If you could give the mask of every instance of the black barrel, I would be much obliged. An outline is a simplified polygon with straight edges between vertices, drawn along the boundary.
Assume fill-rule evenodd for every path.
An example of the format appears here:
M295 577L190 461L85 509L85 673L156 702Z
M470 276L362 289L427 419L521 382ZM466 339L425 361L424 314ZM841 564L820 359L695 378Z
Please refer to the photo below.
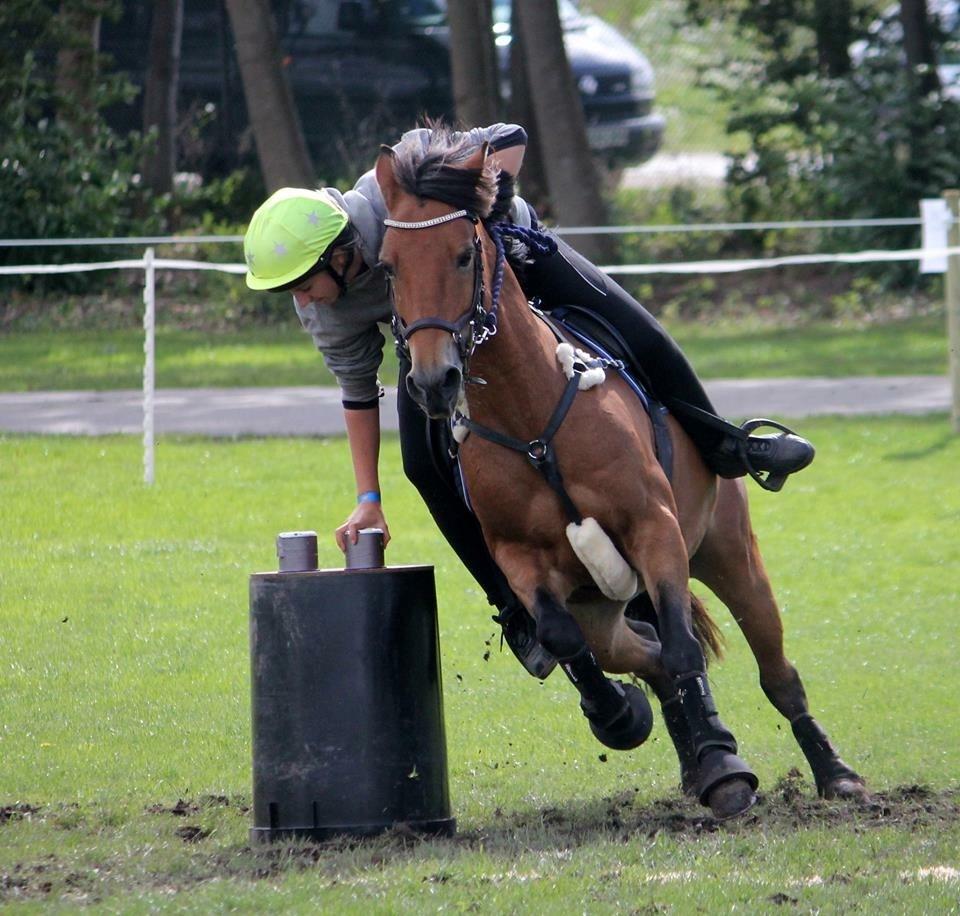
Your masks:
M417 832L450 835L456 827L450 809L442 699L435 587L432 566L254 574L250 581L250 628L252 679L254 841L299 836L323 839L337 834L370 835L400 823Z

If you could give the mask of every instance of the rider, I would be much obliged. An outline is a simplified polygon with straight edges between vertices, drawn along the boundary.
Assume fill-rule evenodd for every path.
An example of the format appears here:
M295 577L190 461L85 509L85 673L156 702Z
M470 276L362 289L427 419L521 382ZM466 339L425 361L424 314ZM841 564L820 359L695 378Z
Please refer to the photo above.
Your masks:
M386 207L372 170L362 175L352 190L284 188L274 193L253 215L244 240L247 285L256 291L291 292L301 324L310 333L339 385L358 495L356 506L334 535L342 551L363 527L382 528L385 542L391 538L382 507L378 471L380 438L379 399L383 393L377 376L385 340L377 324L389 323L391 312L387 278L378 264ZM556 252L542 256L528 252L521 278L527 296L540 298L543 309L575 303L614 326L628 345L654 395L669 405L709 466L722 477L744 476L748 461L754 469L782 477L808 466L815 453L809 442L793 434L750 436L719 419L697 376L680 350L651 314L609 278L558 238ZM404 472L416 486L444 536L495 605L507 644L529 672L543 679L556 662L535 639L535 623L518 602L486 548L478 523L460 499L447 453L448 429L443 421L430 421L409 398L404 381L409 366L401 364L397 400ZM510 192L526 147L526 132L517 125L498 124L469 131L474 149L487 141L501 173L501 186ZM518 196L511 196L510 219L526 228L538 228L533 210ZM425 127L404 134L401 143L428 143L432 132Z

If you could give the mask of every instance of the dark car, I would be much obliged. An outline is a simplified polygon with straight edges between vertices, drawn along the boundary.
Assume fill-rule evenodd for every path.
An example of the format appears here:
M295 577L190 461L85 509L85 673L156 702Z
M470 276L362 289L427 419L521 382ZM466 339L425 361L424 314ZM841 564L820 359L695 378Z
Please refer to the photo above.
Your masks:
M359 163L369 162L380 143L392 139L423 115L453 117L448 28L445 0L352 0L290 0L274 4L286 70L314 162L326 178L354 174ZM570 0L559 0L567 53L581 94L592 148L612 167L645 161L660 147L665 119L654 110L653 72L646 58L613 28L596 17L582 14ZM193 165L215 170L229 168L252 152L241 82L224 0L186 0L180 70L180 111L193 121L199 112L214 124L203 149L205 162L195 155ZM151 4L126 0L121 20L103 27L101 46L134 83L142 83L147 56ZM510 0L495 0L494 31L506 92L510 47ZM117 127L139 128L139 110L135 106L110 113Z

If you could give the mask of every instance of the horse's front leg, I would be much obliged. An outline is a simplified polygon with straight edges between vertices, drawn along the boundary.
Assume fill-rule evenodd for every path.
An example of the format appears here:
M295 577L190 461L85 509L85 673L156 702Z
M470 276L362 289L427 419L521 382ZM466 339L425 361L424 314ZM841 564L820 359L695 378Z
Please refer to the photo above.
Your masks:
M642 744L650 734L653 722L652 709L644 693L632 684L624 684L607 678L576 620L552 593L544 587L538 587L534 594L532 611L537 620L537 638L558 660L562 668L581 696L581 708L589 723L593 734L605 745L616 750L629 750Z
M537 638L544 647L553 654L581 697L581 708L598 740L612 749L627 750L641 745L651 733L653 719L650 704L643 692L631 684L622 684L606 678L579 625L558 596L570 594L571 584L542 552L522 547L513 542L493 542L491 551L517 597L523 602L537 622Z
M702 647L693 632L686 552L679 526L671 516L664 514L657 521L638 526L633 538L631 554L641 574L656 611L662 648L661 660L672 680L698 769L697 796L718 817L731 817L748 809L755 801L754 791L758 784L757 776L737 755L737 743L732 733L720 719L706 675L706 660Z

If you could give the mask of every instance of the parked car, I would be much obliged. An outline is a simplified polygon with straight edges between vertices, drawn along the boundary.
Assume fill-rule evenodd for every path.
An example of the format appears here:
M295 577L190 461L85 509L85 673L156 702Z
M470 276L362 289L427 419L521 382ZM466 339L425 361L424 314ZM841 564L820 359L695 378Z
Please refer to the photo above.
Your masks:
M344 2L340 0L290 0L274 3L285 64L310 151L319 170L327 178L352 174L358 161L369 161L380 143L398 135L423 115L453 117L446 0ZM559 0L566 48L582 99L591 146L610 166L622 166L644 161L655 153L663 140L664 117L654 109L653 71L646 57L610 25L580 11L572 0ZM186 0L180 70L180 112L203 112L214 121L213 136L206 147L208 169L223 170L252 152L242 88L230 26L223 0ZM143 84L152 4L136 0L125 0L120 21L104 24L100 45L135 84ZM505 89L508 85L510 43L510 0L495 0L495 37ZM132 130L140 126L139 102L109 114L116 126Z

